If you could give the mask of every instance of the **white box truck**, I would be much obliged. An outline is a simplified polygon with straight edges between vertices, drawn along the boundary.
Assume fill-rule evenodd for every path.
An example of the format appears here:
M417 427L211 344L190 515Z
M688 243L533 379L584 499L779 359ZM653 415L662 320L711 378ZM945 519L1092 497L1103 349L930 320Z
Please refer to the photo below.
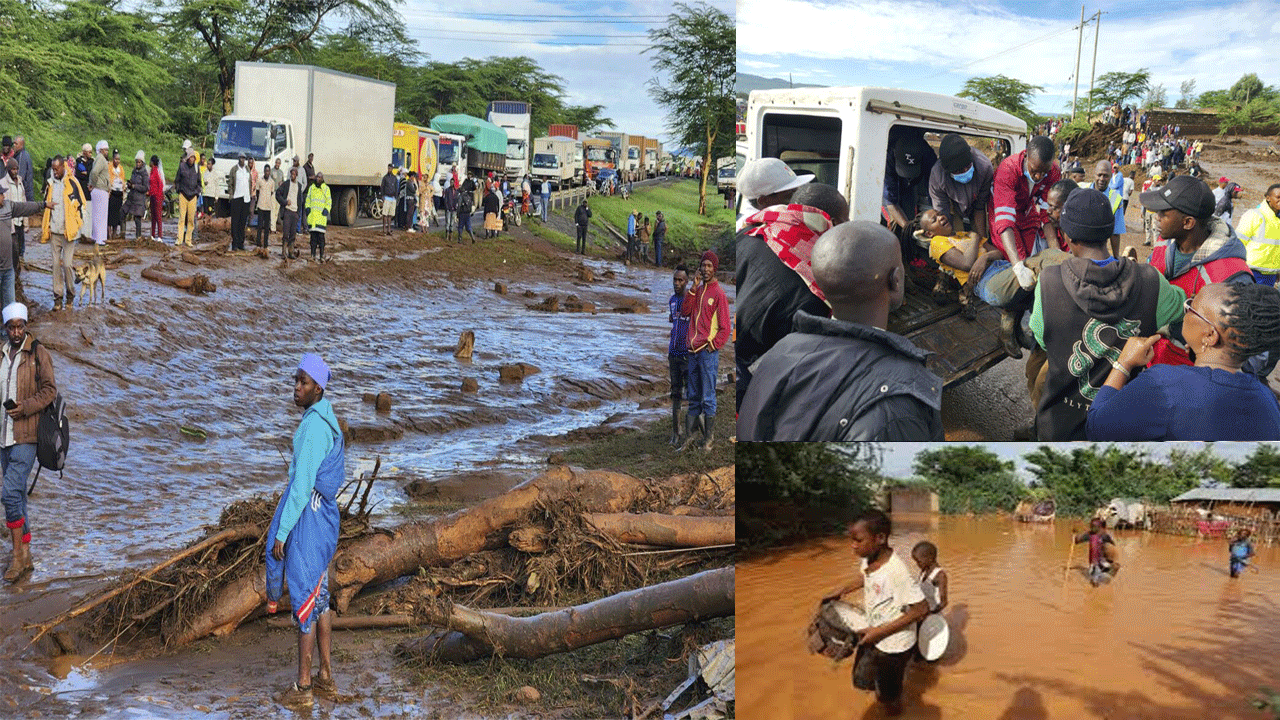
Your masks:
M396 85L313 66L239 61L235 67L234 114L221 118L214 146L215 171L227 178L242 152L253 158L260 169L281 158L283 168L289 168L295 155L305 164L308 154L314 154L315 171L323 173L334 197L330 224L351 225L365 199L375 193L392 153Z
M544 181L551 181L556 189L562 189L581 183L582 165L582 141L567 137L541 137L533 140L533 153L531 167L531 175Z
M529 103L517 101L494 101L489 103L486 120L504 129L507 134L506 171L509 178L520 178L529 171L529 157L528 150L531 132L531 111Z

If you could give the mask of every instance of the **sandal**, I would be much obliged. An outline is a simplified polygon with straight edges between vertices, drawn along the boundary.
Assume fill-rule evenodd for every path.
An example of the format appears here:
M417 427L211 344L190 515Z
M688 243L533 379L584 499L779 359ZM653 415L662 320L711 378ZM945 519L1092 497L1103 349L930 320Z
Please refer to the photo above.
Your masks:
M286 690L276 698L283 705L290 708L311 707L313 704L312 686L301 687L295 682Z

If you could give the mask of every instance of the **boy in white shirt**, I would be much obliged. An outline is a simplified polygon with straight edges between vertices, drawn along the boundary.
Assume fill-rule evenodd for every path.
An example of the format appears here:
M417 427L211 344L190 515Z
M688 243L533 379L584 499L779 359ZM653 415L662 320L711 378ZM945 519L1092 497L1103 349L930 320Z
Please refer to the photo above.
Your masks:
M878 510L869 510L848 527L854 551L861 559L861 573L848 585L825 598L836 599L859 588L863 589L864 609L869 627L860 634L853 672L853 683L858 689L875 690L878 699L889 716L901 715L903 680L916 643L916 623L928 614L929 606L914 575L903 560L896 556L888 543L892 528L889 516Z

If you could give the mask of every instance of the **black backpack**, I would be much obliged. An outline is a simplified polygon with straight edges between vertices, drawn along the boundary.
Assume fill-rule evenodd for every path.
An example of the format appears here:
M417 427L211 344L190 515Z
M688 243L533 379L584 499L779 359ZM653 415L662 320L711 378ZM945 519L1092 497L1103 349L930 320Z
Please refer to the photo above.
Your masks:
M41 468L59 471L60 475L64 467L69 445L69 423L66 416L66 405L59 392L52 402L41 411L37 426L37 457L38 465L36 475L27 493L33 493ZM39 341L33 338L32 353L39 369L38 351Z

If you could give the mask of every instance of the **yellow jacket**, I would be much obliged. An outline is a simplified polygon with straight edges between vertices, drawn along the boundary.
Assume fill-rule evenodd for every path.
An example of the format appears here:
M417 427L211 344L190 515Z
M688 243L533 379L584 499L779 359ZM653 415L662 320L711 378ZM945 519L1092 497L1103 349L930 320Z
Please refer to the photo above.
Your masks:
M82 210L84 203L84 194L78 182L70 171L65 171L62 179L64 220L64 236L68 239L74 239L79 236L82 220ZM46 208L43 214L43 220L41 242L45 243L49 242L52 209ZM45 201L53 200L52 193L53 183L49 182L46 187Z
M1247 262L1250 267L1261 272L1271 274L1280 272L1280 220L1264 199L1258 206L1250 209L1242 215L1236 229L1237 234L1245 245L1247 252Z

